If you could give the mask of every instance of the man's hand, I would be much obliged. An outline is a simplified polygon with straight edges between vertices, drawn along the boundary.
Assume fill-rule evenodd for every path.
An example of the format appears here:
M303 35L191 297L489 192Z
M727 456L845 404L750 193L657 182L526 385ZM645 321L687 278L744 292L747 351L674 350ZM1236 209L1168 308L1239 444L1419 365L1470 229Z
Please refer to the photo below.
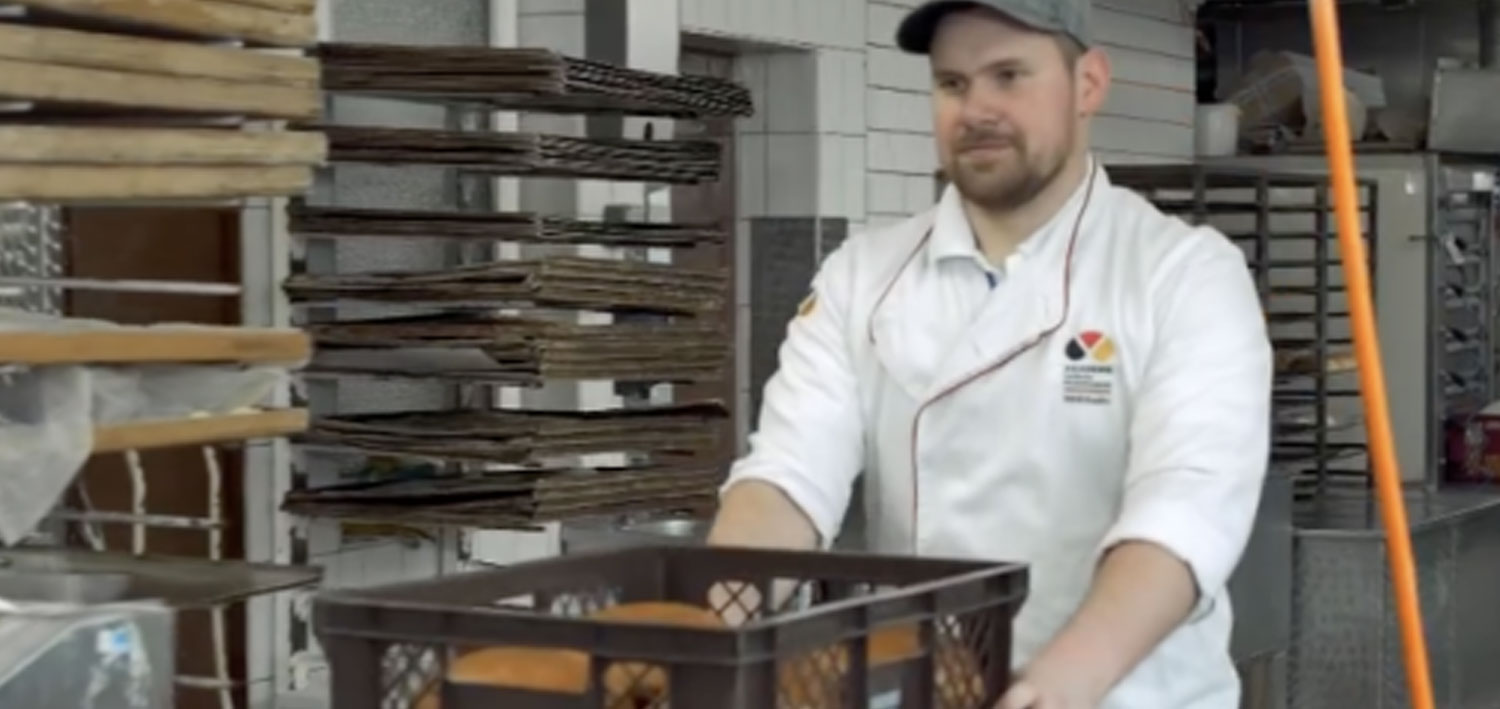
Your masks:
M1099 565L1091 591L1076 615L1042 652L1038 654L998 705L998 709L1097 709L1111 689L1187 617L1196 599L1196 588L1189 568L1164 548L1146 542L1125 542L1108 551Z
M998 704L996 709L1096 709L1102 700L1101 696L1077 677L1076 667L1071 676L1060 668L1056 671L1044 662L1038 662L1021 675Z

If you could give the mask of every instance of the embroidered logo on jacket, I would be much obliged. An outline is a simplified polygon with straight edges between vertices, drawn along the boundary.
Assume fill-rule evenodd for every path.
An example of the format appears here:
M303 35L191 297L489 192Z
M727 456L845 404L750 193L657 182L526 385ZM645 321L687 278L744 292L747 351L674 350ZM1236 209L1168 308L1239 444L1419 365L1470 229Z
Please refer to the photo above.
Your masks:
M799 304L795 315L799 318L810 316L815 310L817 306L817 295L815 291L807 295Z
M1066 343L1064 353L1068 362L1064 367L1063 390L1064 400L1069 403L1108 404L1112 400L1116 350L1114 342L1103 333L1096 331L1083 331Z

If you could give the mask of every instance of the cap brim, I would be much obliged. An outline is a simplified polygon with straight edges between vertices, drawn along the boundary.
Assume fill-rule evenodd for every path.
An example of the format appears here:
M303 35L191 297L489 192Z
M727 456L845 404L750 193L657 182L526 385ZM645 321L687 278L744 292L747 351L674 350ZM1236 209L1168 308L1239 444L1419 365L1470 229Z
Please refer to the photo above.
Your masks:
M921 54L928 54L938 27L944 17L952 12L979 8L984 6L970 0L938 0L933 2L929 2L911 11L897 28L896 39L898 47L907 52Z

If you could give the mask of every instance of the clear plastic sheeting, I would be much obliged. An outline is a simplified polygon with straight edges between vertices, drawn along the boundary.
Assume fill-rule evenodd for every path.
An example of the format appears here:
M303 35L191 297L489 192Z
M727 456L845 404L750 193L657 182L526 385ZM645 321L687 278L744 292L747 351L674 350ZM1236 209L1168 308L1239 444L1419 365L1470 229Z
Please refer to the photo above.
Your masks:
M0 541L9 546L24 538L47 513L66 489L89 455L93 444L89 372L84 367L52 367L17 372L0 377Z
M86 607L58 604L12 604L0 601L0 706L33 709L166 709L172 705L174 662L174 623L172 610L155 603L131 603Z
M299 364L250 366L145 364L124 366L80 365L26 367L0 365L0 542L11 546L28 534L55 505L91 453L94 427L136 421L185 418L233 413L253 408L286 382L288 366ZM120 327L109 322L61 318L0 307L0 338L7 332L72 331Z

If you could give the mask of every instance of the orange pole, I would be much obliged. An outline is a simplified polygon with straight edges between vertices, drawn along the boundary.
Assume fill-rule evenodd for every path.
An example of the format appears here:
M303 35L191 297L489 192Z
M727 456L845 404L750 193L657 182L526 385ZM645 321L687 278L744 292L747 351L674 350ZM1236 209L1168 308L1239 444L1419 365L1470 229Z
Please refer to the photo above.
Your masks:
M1423 632L1414 559L1390 421L1388 403L1359 214L1353 154L1347 112L1336 0L1310 0L1327 156L1331 172L1340 251L1351 317L1376 492L1386 535L1392 586L1396 603L1408 687L1413 709L1435 709L1427 649Z

